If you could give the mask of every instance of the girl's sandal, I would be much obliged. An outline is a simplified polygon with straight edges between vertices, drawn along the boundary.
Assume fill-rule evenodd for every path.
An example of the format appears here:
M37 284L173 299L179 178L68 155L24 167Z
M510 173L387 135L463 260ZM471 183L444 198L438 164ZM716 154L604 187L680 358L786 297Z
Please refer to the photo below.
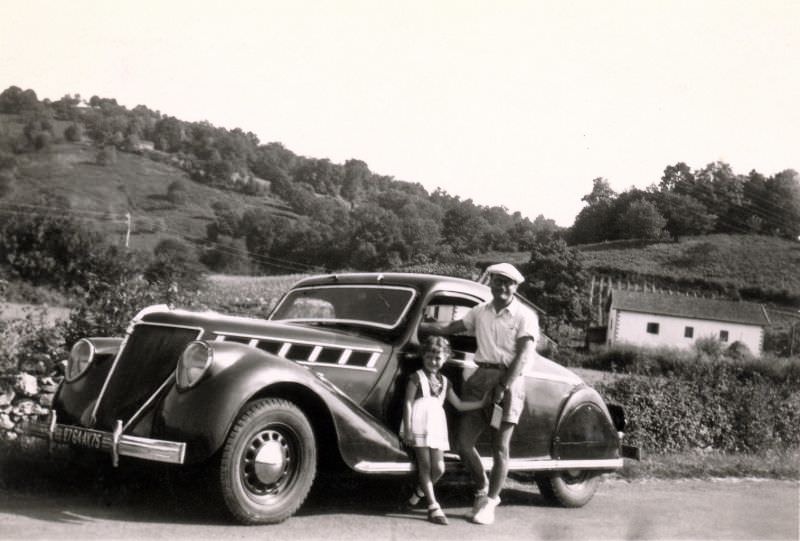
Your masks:
M409 511L416 509L418 509L423 500L425 496L423 490L418 486L416 486L411 495L402 505L403 509Z
M434 504L428 508L428 521L440 525L448 525L449 522L446 516L438 504Z

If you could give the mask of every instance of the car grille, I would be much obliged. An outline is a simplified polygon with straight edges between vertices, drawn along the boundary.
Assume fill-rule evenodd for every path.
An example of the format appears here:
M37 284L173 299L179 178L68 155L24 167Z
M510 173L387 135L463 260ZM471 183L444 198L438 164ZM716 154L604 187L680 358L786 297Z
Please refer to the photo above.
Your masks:
M129 337L121 354L113 368L96 414L95 429L112 430L117 419L127 422L174 372L180 354L187 344L199 336L201 330L148 324L137 324Z

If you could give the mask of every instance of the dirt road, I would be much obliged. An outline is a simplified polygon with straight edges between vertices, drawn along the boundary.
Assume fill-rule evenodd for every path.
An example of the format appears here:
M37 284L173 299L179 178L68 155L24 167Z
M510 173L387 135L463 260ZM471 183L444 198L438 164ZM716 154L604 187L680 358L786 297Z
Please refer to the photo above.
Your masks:
M321 479L298 515L277 526L246 527L230 524L193 489L177 488L160 474L109 473L103 469L101 478L78 483L68 472L32 471L5 472L0 498L0 539L258 539L391 540L444 539L474 540L491 539L616 539L798 539L798 482L757 480L679 481L624 481L607 479L586 508L564 509L546 506L534 485L512 480L504 493L496 525L477 527L464 519L470 503L466 485L460 479L444 483L439 496L452 521L449 527L428 524L422 512L410 514L396 511L404 483L398 480L355 479L348 477Z

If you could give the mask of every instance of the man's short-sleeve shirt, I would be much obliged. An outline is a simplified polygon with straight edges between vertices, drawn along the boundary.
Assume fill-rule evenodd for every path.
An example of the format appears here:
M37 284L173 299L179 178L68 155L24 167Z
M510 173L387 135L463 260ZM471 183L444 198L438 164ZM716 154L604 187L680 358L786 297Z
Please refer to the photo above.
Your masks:
M499 363L509 367L515 356L517 339L529 336L535 341L539 338L538 318L535 312L522 305L516 298L508 305L497 313L491 301L475 306L466 314L462 320L468 332L476 336L478 347L475 358L476 362Z

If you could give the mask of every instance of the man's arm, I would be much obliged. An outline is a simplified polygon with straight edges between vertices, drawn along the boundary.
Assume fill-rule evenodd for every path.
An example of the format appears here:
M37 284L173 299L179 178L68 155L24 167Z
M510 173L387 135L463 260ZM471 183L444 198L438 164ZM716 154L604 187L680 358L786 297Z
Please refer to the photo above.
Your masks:
M526 364L535 350L535 341L533 336L527 335L519 338L516 342L516 353L504 377L498 383L497 389L495 391L495 402L499 402L505 393L522 373Z
M419 327L418 332L419 334L428 335L432 334L435 335L452 335L467 331L466 326L462 320L455 320L447 323L429 322L422 322Z

